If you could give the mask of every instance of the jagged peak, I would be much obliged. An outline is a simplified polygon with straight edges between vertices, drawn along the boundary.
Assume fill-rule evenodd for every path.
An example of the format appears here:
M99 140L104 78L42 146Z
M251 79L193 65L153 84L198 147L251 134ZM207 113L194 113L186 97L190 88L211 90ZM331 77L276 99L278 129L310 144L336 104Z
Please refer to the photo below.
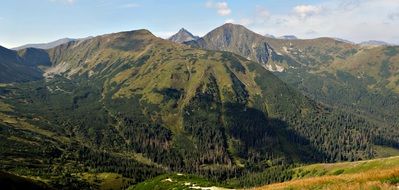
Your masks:
M168 40L179 43L185 43L183 42L194 40L200 38L197 36L195 36L190 32L186 29L185 28L181 28L177 33L168 38Z
M190 33L187 29L183 28L182 28L177 32L183 32Z

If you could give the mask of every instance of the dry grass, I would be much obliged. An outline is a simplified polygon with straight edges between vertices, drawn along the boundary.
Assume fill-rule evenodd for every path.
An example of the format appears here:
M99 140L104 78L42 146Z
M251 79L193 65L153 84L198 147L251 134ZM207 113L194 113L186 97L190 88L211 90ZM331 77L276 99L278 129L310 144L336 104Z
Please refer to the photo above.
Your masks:
M305 179L301 179L280 183L268 185L262 187L254 188L255 190L284 189L335 189L348 189L346 190L355 189L398 189L397 185L390 184L381 182L381 180L391 177L399 177L399 166L394 168L381 170L380 169L370 170L369 171L356 174L346 174L335 176L325 176L309 178Z

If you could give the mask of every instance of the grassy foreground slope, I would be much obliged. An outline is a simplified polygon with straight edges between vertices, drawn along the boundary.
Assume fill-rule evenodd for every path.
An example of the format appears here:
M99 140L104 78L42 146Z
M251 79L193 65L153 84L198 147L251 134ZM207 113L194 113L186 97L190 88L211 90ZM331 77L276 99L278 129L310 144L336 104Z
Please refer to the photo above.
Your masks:
M276 189L374 189L397 189L399 184L399 156L393 157L372 160L353 162L346 162L330 164L316 164L295 168L294 173L293 180L285 182L268 185L253 189L259 190Z

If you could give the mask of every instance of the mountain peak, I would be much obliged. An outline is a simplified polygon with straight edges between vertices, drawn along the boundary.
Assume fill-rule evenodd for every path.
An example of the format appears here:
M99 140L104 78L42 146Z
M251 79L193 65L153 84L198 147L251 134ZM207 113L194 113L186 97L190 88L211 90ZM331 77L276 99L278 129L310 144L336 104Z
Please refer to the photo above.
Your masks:
M187 29L183 28L182 28L177 32L182 33L180 32L190 33L191 34Z
M216 35L220 35L225 34L230 35L233 33L240 34L252 34L259 35L245 27L245 26L237 24L230 23L226 23L219 27L218 27L210 32L205 36L207 36L211 35L212 36L216 34Z
M243 28L248 29L242 25L238 24L228 23L226 23L221 26L219 27L222 28L233 28L231 29L236 28Z
M199 38L198 36L195 36L190 32L184 28L181 28L178 32L169 38L168 39L168 40L179 43L183 43L189 41L195 40Z
M151 36L155 37L156 36L149 31L150 30L144 29L137 29L139 30L135 30L120 32L111 34L109 35L118 34L133 35L140 35L147 36Z

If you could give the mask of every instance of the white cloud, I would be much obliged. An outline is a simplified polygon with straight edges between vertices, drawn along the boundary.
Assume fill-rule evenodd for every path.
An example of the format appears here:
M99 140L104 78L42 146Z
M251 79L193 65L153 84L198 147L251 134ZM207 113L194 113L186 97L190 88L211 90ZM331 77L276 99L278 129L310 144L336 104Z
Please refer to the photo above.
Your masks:
M222 16L226 16L230 14L231 13L231 9L229 8L227 3L225 2L218 2L216 5L218 14Z
M231 10L228 5L227 2L223 1L224 2L216 2L216 3L212 1L207 1L205 5L206 5L207 8L211 8L216 9L218 14L222 16L226 16L230 15L232 11Z
M376 40L381 40L394 43L399 43L399 0L331 0L316 4L300 5L292 7L292 13L280 13L276 12L270 13L269 18L263 22L256 22L251 25L251 29L261 34L272 34L277 36L293 34L301 38L311 38L327 36L332 37L336 37L350 40L355 42L359 42L373 39ZM258 8L254 7L254 13Z
M59 2L69 4L73 4L77 1L75 0L50 0L50 2Z
M140 7L140 5L136 3L129 3L122 6L124 8L135 8Z
M309 5L298 5L293 8L294 12L302 18L306 18L310 16L319 14L322 10L323 9L319 6Z
M262 19L266 19L270 18L271 14L270 13L266 8L259 6L257 6L256 9L256 15L257 17L261 17Z

